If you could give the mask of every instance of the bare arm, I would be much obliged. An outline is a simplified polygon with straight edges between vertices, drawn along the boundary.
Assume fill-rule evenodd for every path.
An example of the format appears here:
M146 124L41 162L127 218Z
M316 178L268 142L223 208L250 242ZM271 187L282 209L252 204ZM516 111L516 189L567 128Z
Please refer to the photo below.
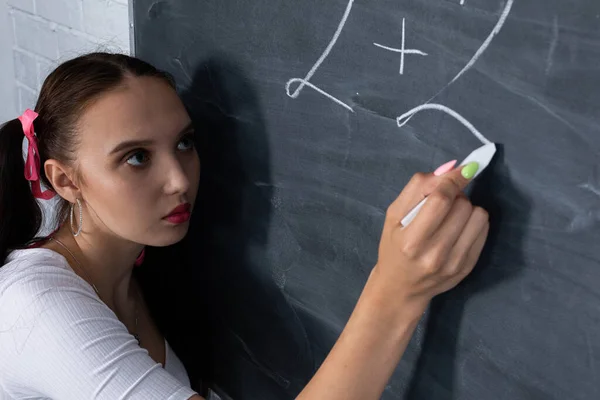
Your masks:
M380 397L390 377L397 365L405 349L422 314L420 310L407 310L400 315L390 315L386 307L379 307L377 303L385 300L373 292L373 288L368 282L343 332L317 373L297 398L299 400L326 398L330 400L376 399Z
M462 177L458 169L442 178L420 174L415 176L388 210L379 249L379 259L345 328L330 353L313 378L296 399L301 400L362 400L379 399L388 381L404 352L423 312L433 297L454 287L471 272L483 248L489 231L488 214L480 208L473 207L461 191L469 181ZM399 221L427 194L430 198L410 226L403 227Z

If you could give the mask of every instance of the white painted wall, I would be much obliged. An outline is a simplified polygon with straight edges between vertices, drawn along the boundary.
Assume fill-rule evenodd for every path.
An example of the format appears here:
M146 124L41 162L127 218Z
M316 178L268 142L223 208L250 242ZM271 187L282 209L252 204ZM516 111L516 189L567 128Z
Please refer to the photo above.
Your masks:
M7 0L0 0L0 124L15 117L16 112L16 92L14 66L12 54L13 39L12 32L10 28Z
M3 106L1 122L14 118L27 108L33 108L42 83L50 71L61 62L87 52L99 50L115 51L130 54L129 27L129 11L128 0L0 0L0 38L0 69L2 76L0 82L0 102ZM14 107L5 107L10 103ZM7 19L8 24L1 23Z

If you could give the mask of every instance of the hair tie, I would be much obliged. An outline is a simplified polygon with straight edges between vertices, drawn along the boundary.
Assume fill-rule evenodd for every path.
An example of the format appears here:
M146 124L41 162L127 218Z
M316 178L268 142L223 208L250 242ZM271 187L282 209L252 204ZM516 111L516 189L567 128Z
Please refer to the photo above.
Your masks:
M28 109L18 118L23 126L24 135L28 140L28 152L25 164L24 174L26 179L31 182L31 186L34 197L39 199L48 200L54 197L56 193L49 189L42 192L39 176L40 166L40 160L37 143L37 137L35 136L33 122L38 117L37 113L29 109Z

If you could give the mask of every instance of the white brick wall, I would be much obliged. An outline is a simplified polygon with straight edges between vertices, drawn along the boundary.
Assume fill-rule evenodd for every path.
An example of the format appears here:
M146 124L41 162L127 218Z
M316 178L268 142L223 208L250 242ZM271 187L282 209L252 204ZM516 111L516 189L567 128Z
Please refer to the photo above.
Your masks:
M15 88L13 101L18 113L28 108L33 108L42 83L49 72L61 62L87 52L99 50L116 51L126 53L130 53L129 38L129 11L128 0L7 0L8 8L8 19L11 25L9 32L12 32L12 54L1 54L0 57L12 57L14 61Z

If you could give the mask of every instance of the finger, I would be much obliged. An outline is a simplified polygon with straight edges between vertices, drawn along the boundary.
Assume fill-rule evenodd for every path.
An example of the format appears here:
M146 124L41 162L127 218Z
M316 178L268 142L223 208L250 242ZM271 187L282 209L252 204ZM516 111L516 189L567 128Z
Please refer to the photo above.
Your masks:
M489 227L488 219L488 215L486 211L479 207L475 207L472 212L462 232L450 252L446 268L450 269L449 274L454 274L463 268L469 257L472 257L472 249L476 248L475 244L482 240L485 242L487 235L487 231ZM466 268L469 269L468 265Z
M465 178L461 172L466 166L454 170L440 177L440 181L436 188L428 197L424 205L411 224L407 229L411 229L411 235L418 240L425 240L431 237L446 217L452 207L457 196L466 187L474 173L469 166L470 178Z
M463 268L460 272L463 278L470 274L477 263L479 259L484 247L487 240L488 235L489 231L489 223L486 223L482 231L470 249L465 262Z
M471 273L475 266L485 245L489 229L489 223L486 223L482 230L469 250L463 260L459 262L452 272L444 271L448 279L441 291L442 293L455 287Z
M452 248L453 248L470 218L472 213L473 207L468 198L461 193L459 193L456 198L451 209L441 224L439 228L434 234L432 238L433 243L441 247L442 254L448 254Z

